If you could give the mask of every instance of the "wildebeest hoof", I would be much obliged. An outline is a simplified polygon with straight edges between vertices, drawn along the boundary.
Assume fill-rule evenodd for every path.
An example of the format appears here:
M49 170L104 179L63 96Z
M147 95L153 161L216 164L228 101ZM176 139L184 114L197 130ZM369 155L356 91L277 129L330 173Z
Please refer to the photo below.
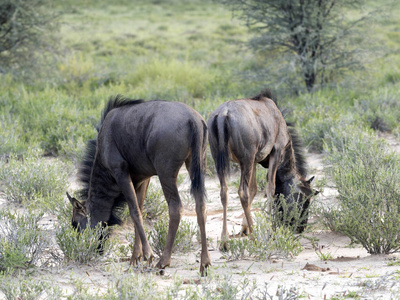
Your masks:
M200 267L200 271L201 277L204 277L208 275L208 270L211 265L211 263L209 262L205 264L201 264Z
M228 243L226 240L225 242L221 242L219 248L220 251L225 252L229 251Z
M163 269L159 269L156 273L156 274L161 276L165 275L165 270Z

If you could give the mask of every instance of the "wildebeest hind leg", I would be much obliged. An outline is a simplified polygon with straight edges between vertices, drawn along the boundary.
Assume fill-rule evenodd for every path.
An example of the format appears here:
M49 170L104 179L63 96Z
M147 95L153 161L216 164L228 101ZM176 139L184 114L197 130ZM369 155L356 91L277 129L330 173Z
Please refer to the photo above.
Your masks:
M220 250L225 251L229 250L228 249L228 241L229 239L227 227L227 208L229 199L228 198L228 189L226 181L226 179L224 176L220 177L219 175L220 187L221 187L220 192L221 201L223 208L223 224L221 236L221 241Z
M196 194L194 194L196 205L196 209L197 219L200 230L202 248L201 255L200 270L201 276L203 276L207 275L207 268L211 265L211 261L208 250L207 242L205 224L206 226L206 206L205 199L204 195Z
M130 264L134 266L135 268L137 265L138 261L140 261L143 256L142 245L137 228L135 227L135 239ZM150 180L150 178L135 186L139 208L143 216L143 204Z
M182 216L183 208L176 184L176 178L164 177L159 175L160 183L161 183L164 194L168 204L169 214L169 224L166 242L164 250L160 259L155 268L163 269L167 266L169 266L171 258L173 245L179 225Z
M247 223L248 231L250 235L252 231L252 229L253 221L251 215L251 200L252 202L251 195L252 195L251 188L251 184L253 169L253 163L241 163L241 176L239 190L239 195L244 212Z
M251 211L251 209L252 203L257 193L257 183L256 178L257 164L253 164L253 168L252 170L251 177L249 185L249 203L248 205ZM246 214L243 218L242 223L241 235L246 235L246 236L250 234L249 227L247 221Z

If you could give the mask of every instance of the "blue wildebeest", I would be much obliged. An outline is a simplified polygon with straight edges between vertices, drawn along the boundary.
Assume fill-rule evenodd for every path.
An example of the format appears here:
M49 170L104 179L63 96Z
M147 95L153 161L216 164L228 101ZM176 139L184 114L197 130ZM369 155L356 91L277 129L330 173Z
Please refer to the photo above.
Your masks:
M204 183L207 136L207 128L206 123L199 113L181 102L131 100L117 96L110 99L104 110L98 130L97 139L89 142L86 152L86 156L80 168L80 178L84 185L81 194L83 202L67 195L73 207L73 225L81 230L89 226L93 227L100 223L110 225L121 224L120 214L126 203L135 226L135 241L131 261L134 266L142 258L151 264L154 257L153 252L144 231L142 213L145 196L151 176L158 175L169 210L169 226L165 248L155 268L163 269L170 264L172 248L180 221L183 209L177 186L177 174L184 163L189 172L191 183L191 194L195 197L197 220L200 228L202 249L200 267L200 271L203 275L211 262L207 246L205 225L206 221L205 187Z

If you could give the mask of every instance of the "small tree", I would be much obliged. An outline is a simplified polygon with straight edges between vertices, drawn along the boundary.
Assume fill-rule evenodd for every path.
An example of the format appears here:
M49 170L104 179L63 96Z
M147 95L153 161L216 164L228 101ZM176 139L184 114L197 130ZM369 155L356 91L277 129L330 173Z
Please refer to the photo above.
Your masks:
M366 16L351 20L345 18L346 9L359 9L364 1L360 0L217 0L229 6L233 12L238 14L239 18L244 19L247 25L255 33L255 37L251 39L250 46L255 49L265 51L270 58L274 55L281 58L284 56L284 63L300 75L308 91L312 91L318 82L322 83L328 81L334 72L347 70L361 64L354 55L360 51L355 46L360 44L361 36L357 36L357 43L351 43L352 33ZM289 75L285 73L286 79Z
M2 0L0 3L0 73L6 73L12 70L16 71L21 74L29 68L35 65L39 57L46 58L50 52L54 52L55 38L56 29L58 28L57 15L51 8L53 1L49 0Z

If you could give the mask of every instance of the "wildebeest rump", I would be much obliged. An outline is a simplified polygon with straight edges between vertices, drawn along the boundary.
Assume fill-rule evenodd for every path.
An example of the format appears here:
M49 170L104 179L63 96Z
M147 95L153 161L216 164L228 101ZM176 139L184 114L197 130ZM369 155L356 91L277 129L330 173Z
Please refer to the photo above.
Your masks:
M84 201L80 202L68 195L73 207L73 225L82 229L86 228L89 215L91 228L100 222L109 225L119 224L121 208L127 203L130 215L135 225L135 242L131 260L134 265L142 258L151 262L154 256L144 231L142 214L143 204L150 179L154 175L158 175L169 209L169 226L165 248L156 267L162 269L170 264L172 248L181 217L183 208L176 184L178 173L184 162L191 178L191 192L195 199L197 218L200 229L202 248L200 270L202 274L211 263L207 247L205 226L206 220L205 188L204 184L205 168L205 154L207 142L207 127L203 118L194 110L183 103L163 101L153 101L131 100L118 96L110 99L102 115L97 139L89 142L87 152L80 171L80 176L85 186L82 192Z
M313 192L310 186L311 180L305 180L306 173L305 162L298 148L295 155L295 147L300 147L296 135L296 144L293 144L292 136L296 132L290 131L281 112L271 98L271 94L267 89L255 97L248 99L242 99L226 102L219 106L210 116L208 122L210 147L217 171L221 187L220 195L223 208L223 226L221 239L223 248L227 246L228 235L227 228L227 216L228 194L226 177L229 173L229 164L230 160L238 163L241 171L239 190L239 195L245 215L242 231L246 233L252 229L253 221L250 213L252 202L257 192L256 173L256 165L260 164L268 169L266 194L270 202L275 195L275 201L279 201L279 194L283 195L288 203L303 203L303 210L302 215L306 217L308 205ZM296 230L303 231L304 225Z

